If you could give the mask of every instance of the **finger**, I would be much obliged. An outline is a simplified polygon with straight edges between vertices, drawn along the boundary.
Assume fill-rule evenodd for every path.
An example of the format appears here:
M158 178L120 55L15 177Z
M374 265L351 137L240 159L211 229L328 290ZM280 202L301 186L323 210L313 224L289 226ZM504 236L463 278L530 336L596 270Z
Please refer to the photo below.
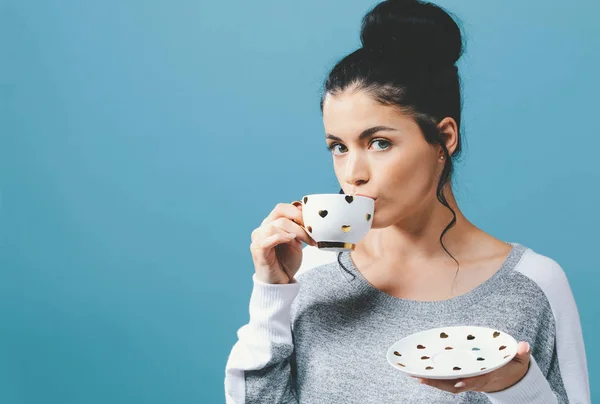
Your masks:
M517 350L516 354L511 361L511 363L516 363L525 366L529 366L530 359L531 353L531 347L529 343L525 341L520 341L517 346Z
M415 377L419 382L419 383L428 385L437 389L446 391L450 393L456 394L464 392L469 390L467 386L461 387L454 386L461 381L460 379L444 380L430 379L426 379ZM463 382L465 382L469 379L464 379Z
M253 247L253 251L254 251L258 254L257 258L266 258L267 253L273 248L279 244L286 243L294 239L296 235L292 233L279 232L269 236L260 242L257 246ZM264 263L269 264L265 262L260 263Z
M297 238L307 244L316 245L316 243L310 236L305 228L293 222L287 218L282 217L267 224L267 232L275 232L277 228L286 232L296 234Z
M262 240L269 236L279 233L285 234L291 232L283 230L283 225L278 225L274 222L266 223L257 228L252 232L251 237L252 242L259 242L256 244L260 244L260 240ZM280 218L279 221L285 220L284 218Z
M291 204L279 203L275 207L270 213L263 221L261 224L261 226L274 221L275 220L282 217L285 217L289 219L302 226L304 225L302 217L302 209Z
M525 341L522 341L518 343L517 348L517 353L515 357L525 361L525 360L529 360L529 359L531 352L531 347L529 343Z
M297 237L294 233L277 233L270 236L263 240L261 247L264 250L269 250L277 245L288 242Z
M298 200L291 202L291 206L292 205L297 208L300 212L300 217L302 220L302 207L303 205L301 201L296 201ZM304 229L303 220L297 221L297 219L290 219L295 223L301 225Z
M492 376L488 373L483 375L456 380L457 383L453 386L456 390L456 393L459 393L467 391L483 391L485 387L490 381Z
M303 242L296 237L293 243L291 243L292 247L297 251L302 251L303 249Z
M458 380L456 379L450 380L446 380L430 379L418 378L419 382L430 386L438 389L453 393L457 393L460 392L460 388L454 387Z

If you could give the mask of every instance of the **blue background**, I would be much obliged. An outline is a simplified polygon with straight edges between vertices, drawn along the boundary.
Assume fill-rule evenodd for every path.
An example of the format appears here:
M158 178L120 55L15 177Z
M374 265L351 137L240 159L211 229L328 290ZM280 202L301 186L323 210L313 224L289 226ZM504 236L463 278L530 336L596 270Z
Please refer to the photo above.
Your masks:
M318 104L322 82L336 60L357 48L360 19L375 1L146 1L2 0L0 4L0 323L0 403L223 403L223 380L226 361L239 328L247 322L253 267L249 250L250 234L278 202L289 202L307 193L339 191L326 146ZM467 37L467 52L460 65L464 82L466 151L455 178L455 191L465 215L477 225L500 239L522 243L560 262L567 274L580 309L594 397L600 395L600 347L595 344L600 310L595 296L599 278L598 240L600 193L598 117L600 25L596 24L600 3L587 0L552 2L537 0L447 0L438 2L460 17Z

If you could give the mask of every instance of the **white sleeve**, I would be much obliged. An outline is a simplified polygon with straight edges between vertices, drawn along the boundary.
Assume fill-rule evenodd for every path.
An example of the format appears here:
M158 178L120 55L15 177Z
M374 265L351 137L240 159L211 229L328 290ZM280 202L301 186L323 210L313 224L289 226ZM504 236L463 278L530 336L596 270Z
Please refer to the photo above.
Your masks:
M288 284L273 285L261 282L253 275L253 288L249 306L250 316L249 322L238 330L238 340L230 353L225 372L225 392L227 404L246 404L252 402L296 403L295 394L291 378L289 358L293 351L293 342L291 328L291 306L299 291L301 285L296 281L296 277L320 265L335 261L336 257L335 253L320 250L315 247L306 245L303 249L303 260L295 278Z
M532 354L529 371L523 379L513 386L500 392L486 394L493 404L515 404L519 403L538 404L563 403L578 404L591 404L588 370L580 318L576 303L566 275L560 265L553 260L529 249L517 270L537 283L545 294L550 304L555 319L556 331L555 339L556 343L555 347L561 376L568 399L558 396L549 382L536 363Z
M225 395L227 404L245 404L253 402L297 403L292 386L289 359L293 349L291 326L291 306L300 288L300 283L279 284L275 285L261 282L253 275L253 288L249 308L250 317L249 322L237 331L238 339L229 356L225 373Z

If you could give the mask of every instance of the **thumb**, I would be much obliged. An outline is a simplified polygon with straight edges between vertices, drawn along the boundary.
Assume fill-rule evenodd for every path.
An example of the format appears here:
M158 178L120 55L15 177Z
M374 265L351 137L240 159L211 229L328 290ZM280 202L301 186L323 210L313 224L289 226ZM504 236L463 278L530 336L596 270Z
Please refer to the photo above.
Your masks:
M518 343L516 356L512 360L516 360L521 363L527 364L530 360L531 351L531 347L529 343L525 341L523 341Z

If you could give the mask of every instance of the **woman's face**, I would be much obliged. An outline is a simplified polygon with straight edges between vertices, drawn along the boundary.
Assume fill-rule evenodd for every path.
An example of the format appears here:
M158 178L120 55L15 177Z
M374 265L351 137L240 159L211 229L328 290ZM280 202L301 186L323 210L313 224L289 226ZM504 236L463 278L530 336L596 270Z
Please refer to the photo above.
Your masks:
M376 198L373 228L383 228L398 222L423 210L427 210L436 199L436 188L445 160L440 160L441 148L427 143L417 123L409 116L401 112L395 107L382 105L369 96L367 92L360 90L347 90L333 96L327 93L323 106L323 117L327 144L331 149L335 172L340 185L346 194L362 194Z

